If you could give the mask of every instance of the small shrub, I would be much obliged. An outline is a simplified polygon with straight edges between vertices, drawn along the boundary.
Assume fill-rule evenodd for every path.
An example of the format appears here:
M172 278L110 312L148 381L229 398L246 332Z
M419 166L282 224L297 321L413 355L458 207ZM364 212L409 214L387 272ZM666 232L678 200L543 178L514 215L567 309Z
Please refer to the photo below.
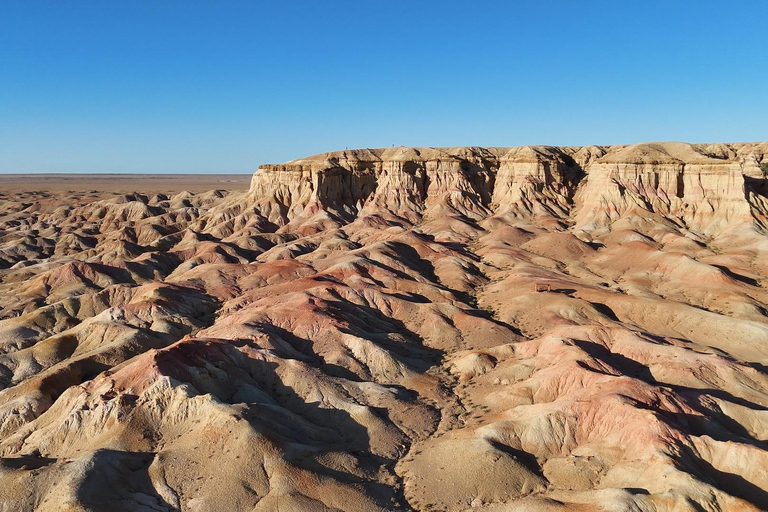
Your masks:
M760 164L760 167L763 173L763 175L768 177L768 161L765 161Z

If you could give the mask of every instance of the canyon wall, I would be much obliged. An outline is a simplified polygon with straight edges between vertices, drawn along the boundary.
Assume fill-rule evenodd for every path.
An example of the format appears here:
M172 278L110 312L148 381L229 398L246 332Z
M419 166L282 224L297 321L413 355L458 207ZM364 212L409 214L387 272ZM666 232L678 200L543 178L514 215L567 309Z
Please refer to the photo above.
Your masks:
M292 222L306 222L323 209L350 218L384 209L395 215L411 218L419 214L454 212L476 219L502 214L523 215L548 215L569 223L586 232L598 233L627 214L642 212L670 217L692 231L705 236L718 235L730 228L748 223L764 224L766 211L762 202L754 198L753 181L759 187L764 176L758 164L767 161L768 144L762 143L696 145L681 143L646 143L629 146L478 148L395 148L331 152L278 165L263 165L253 177L250 192L252 205L271 222L282 225Z

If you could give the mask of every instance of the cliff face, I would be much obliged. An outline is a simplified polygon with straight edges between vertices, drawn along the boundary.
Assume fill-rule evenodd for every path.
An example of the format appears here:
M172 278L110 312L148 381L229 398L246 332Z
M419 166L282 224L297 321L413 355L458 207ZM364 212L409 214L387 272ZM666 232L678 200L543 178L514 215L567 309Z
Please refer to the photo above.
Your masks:
M282 164L261 166L253 178L250 193L255 208L271 222L282 225L292 222L306 222L322 210L347 219L384 210L398 216L412 219L421 215L456 213L476 220L495 215L549 215L557 219L571 221L582 231L598 233L627 214L641 212L673 217L690 229L704 235L716 235L735 225L764 220L765 212L758 188L763 177L758 165L767 158L768 144L737 144L695 145L680 143L649 143L630 146L567 148L541 147L495 148L395 148L333 152Z
M577 225L589 230L607 226L628 212L645 211L678 219L691 229L706 235L718 234L732 226L752 221L754 208L748 200L749 192L745 186L744 171L751 171L746 159L731 151L726 156L707 152L704 147L678 143L644 144L622 148L608 153L587 166L588 178L582 192L582 203L576 214ZM756 145L748 155L756 159L755 152L762 159L766 150ZM754 214L761 217L765 212L757 208Z

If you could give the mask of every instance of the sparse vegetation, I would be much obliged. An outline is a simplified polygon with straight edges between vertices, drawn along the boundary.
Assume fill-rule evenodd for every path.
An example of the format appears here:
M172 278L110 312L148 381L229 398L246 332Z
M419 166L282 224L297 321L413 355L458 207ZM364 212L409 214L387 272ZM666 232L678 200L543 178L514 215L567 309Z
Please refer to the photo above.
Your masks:
M765 161L760 164L760 169L761 169L764 176L768 177L768 161Z
M496 310L490 306L485 306L481 308L492 318L492 319L497 320L499 319Z

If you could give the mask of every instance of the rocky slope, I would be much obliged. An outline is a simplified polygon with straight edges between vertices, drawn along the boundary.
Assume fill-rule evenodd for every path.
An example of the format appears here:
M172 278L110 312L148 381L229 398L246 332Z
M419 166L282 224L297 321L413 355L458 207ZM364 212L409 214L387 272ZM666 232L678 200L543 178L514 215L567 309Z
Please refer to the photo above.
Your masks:
M768 143L710 144L659 143L624 146L485 148L396 148L336 152L259 168L248 191L111 196L0 192L0 510L522 510L768 510L768 186L760 165L768 162Z

